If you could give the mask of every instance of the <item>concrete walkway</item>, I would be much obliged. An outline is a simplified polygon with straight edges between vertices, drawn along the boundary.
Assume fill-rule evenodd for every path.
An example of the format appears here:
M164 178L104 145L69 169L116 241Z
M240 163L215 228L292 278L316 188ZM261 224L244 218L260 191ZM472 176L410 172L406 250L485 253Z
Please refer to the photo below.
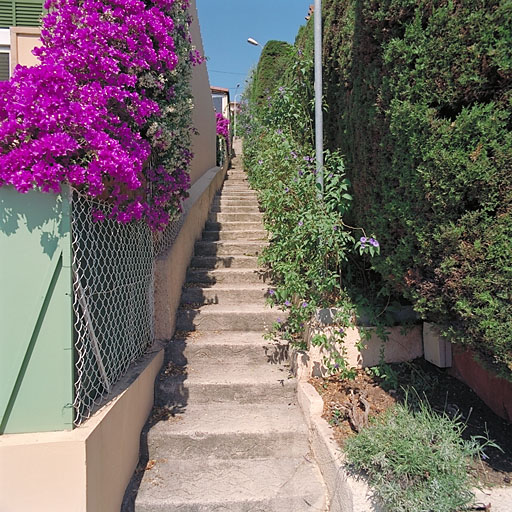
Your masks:
M326 512L325 491L320 473L310 453L308 430L296 400L296 381L292 378L286 365L287 347L266 341L263 334L283 313L264 306L269 286L257 265L257 256L266 242L255 193L249 189L245 173L235 164L215 200L201 241L196 244L196 250L184 289L177 321L178 334L168 347L164 367L157 382L155 409L143 432L141 462L126 493L123 512L221 512Z

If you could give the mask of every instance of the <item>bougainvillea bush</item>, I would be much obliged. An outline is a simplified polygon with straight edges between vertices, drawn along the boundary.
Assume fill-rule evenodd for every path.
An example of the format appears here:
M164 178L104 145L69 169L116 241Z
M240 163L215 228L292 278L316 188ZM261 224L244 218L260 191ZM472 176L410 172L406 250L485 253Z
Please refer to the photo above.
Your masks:
M201 61L201 57L193 50L189 30L188 0L46 0L45 7L49 11L43 20L41 35L42 47L33 51L42 63L32 68L17 66L10 81L0 84L0 186L11 185L21 193L37 187L45 192L59 192L63 183L67 183L92 197L108 200L113 206L111 216L122 223L144 217L153 229L162 229L178 209L189 185L187 170L190 160L191 111L190 74L192 65ZM103 214L97 211L96 218L100 220Z
M216 113L216 131L217 135L223 138L226 144L229 151L230 143L230 132L229 127L230 121L226 118L220 113Z

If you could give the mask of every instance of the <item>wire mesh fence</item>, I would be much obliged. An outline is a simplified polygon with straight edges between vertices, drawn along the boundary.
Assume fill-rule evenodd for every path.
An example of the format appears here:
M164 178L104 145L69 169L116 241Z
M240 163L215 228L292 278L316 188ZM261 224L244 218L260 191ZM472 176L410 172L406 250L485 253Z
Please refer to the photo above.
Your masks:
M73 304L75 344L75 426L83 423L104 400L132 363L143 355L152 344L154 335L153 314L154 267L155 249L152 232L144 221L134 222L126 225L107 219L101 222L93 222L92 209L100 209L108 216L109 206L82 196L75 190L72 203L72 267L74 299Z

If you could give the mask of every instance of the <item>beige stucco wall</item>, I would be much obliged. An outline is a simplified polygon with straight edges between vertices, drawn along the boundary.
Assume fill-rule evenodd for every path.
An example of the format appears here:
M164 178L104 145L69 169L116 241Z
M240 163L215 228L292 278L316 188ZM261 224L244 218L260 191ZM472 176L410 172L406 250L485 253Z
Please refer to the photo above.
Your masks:
M39 60L32 54L32 50L36 47L41 46L40 35L40 29L36 27L13 27L10 29L11 33L11 71L18 64L26 66L33 66L38 64Z
M190 196L184 204L185 221L176 240L170 250L157 260L155 270L155 338L161 340L170 340L174 334L176 321L176 314L180 301L182 287L185 281L187 269L193 255L195 241L199 239L205 224L213 197L222 184L227 170L227 161L225 167L221 169L217 167L211 169L195 182L190 191Z
M192 152L195 154L191 164L190 175L192 184L196 182L201 176L216 164L216 122L208 75L205 61L201 64L194 67L192 75L192 92L194 100L194 106L192 114L194 127L199 131L198 135L193 135L192 144ZM201 37L200 29L195 0L192 0L190 10L193 20L191 27L191 34L193 43L201 55L205 55Z
M163 363L163 349L157 345L153 352L145 356L113 390L114 398L82 426L72 431L29 434L9 434L0 436L0 512L119 512L126 487L130 480L138 460L140 433L152 407L154 390L154 381Z

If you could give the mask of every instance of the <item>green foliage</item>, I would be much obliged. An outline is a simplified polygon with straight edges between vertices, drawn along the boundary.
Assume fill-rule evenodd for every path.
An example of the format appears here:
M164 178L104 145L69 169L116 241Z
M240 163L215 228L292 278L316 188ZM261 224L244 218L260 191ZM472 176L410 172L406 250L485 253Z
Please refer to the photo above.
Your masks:
M357 469L366 472L376 496L383 502L387 510L395 512L450 512L463 509L473 501L468 471L471 460L478 457L483 451L485 444L493 444L488 441L481 446L474 440L465 442L461 435L465 426L457 419L435 413L426 402L420 402L416 411L410 410L407 405L400 404L389 410L372 425L346 441L345 448L349 462Z
M270 245L263 251L262 262L270 268L276 287L270 295L269 302L290 312L288 323L278 326L289 339L296 339L317 308L335 305L346 306L347 312L339 326L341 330L352 321L353 313L348 311L347 298L343 291L341 275L350 257L357 257L358 249L353 229L344 224L343 218L349 208L352 197L349 192L350 184L345 175L343 160L337 152L326 152L325 156L323 200L319 200L313 146L313 128L311 118L311 106L308 100L312 62L302 51L295 51L296 59L288 68L288 83L284 81L265 102L249 101L241 117L241 124L244 128L244 161L252 187L258 191L260 203L264 213L264 224L270 235ZM353 376L353 371L346 366L343 355L329 349L335 342L343 340L341 335L335 340L324 338L315 340L330 352L325 364L334 372L340 372L345 376ZM259 78L257 73L253 79L256 84ZM256 87L252 83L250 91Z
M254 83L251 94L252 94L251 100L259 105L263 104L279 85L282 85L283 77L289 66L292 46L286 42L280 41L272 40L267 42L263 50L256 70Z
M371 261L373 270L387 293L406 297L425 318L445 324L447 333L453 341L470 344L490 360L512 368L512 296L510 290L512 274L512 93L512 0L326 0L324 4L324 62L327 104L325 137L329 148L343 152L347 176L353 185L353 201L349 220L378 234L383 252Z

